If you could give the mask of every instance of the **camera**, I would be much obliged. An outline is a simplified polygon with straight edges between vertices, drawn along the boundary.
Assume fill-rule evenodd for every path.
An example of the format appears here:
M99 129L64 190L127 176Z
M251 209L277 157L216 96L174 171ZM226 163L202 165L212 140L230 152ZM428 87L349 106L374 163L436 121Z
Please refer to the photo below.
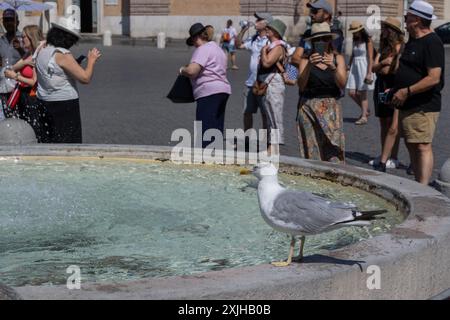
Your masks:
M383 104L390 104L392 101L394 93L392 89L389 90L385 92L382 92L378 94L379 98L379 102Z

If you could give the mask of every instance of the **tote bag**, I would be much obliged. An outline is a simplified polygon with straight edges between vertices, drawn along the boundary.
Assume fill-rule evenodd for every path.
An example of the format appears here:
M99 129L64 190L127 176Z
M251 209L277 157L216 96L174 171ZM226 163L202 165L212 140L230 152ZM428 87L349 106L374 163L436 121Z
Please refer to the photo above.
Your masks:
M194 99L192 86L189 78L185 77L186 76L179 75L176 80L167 96L168 100L169 99L174 103L190 103L195 102L195 99Z

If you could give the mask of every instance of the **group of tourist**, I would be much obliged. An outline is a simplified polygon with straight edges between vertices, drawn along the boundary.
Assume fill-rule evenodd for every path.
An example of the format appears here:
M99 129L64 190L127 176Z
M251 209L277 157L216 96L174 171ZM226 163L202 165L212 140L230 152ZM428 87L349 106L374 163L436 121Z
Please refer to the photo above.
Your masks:
M245 131L253 127L253 115L261 110L263 127L268 133L268 154L279 154L279 146L284 144L283 114L286 85L298 85L299 91L297 122L300 157L333 162L345 162L345 140L343 126L342 107L340 101L346 91L361 109L361 114L354 124L365 125L370 117L368 91L374 91L375 114L380 120L381 154L373 163L375 169L382 171L397 164L399 138L403 137L409 152L411 167L417 181L427 184L432 174L433 164L432 142L441 106L441 91L444 85L445 54L442 42L430 27L435 18L432 5L422 0L416 0L410 6L405 17L405 25L410 39L405 43L406 33L398 19L390 17L383 20L378 51L372 37L360 22L352 22L347 30L353 34L353 49L348 65L342 53L344 38L340 14L333 19L333 10L326 0L308 2L310 23L298 46L294 49L284 39L287 25L267 12L255 12L255 23L243 23L241 32L237 33L230 19L222 32L219 45L214 40L214 27L197 23L191 26L186 44L195 47L190 63L180 68L179 73L191 79L194 99L197 103L196 119L202 122L203 134L209 129L224 131L225 109L232 89L227 77L228 53L231 58L231 69L237 69L235 51L239 49L251 51L249 74L245 86L243 104L243 123ZM90 83L95 65L101 54L97 49L89 50L86 67L82 67L69 50L81 39L78 32L54 23L45 38L37 25L24 26L22 34L18 32L19 19L15 10L4 10L3 23L6 33L0 39L0 56L3 69L0 76L0 116L21 118L31 125L39 142L56 143L82 143L81 120L77 82ZM255 27L256 33L244 40L244 36L251 24ZM293 65L295 75L293 80L289 70Z
M403 136L410 156L411 168L418 182L428 184L432 174L433 162L432 142L441 106L441 91L444 85L445 52L442 42L430 27L435 18L433 5L421 0L416 0L410 6L405 17L405 25L410 39L405 43L406 33L398 19L390 17L383 20L379 48L375 50L374 39L360 22L352 22L348 30L353 36L353 48L349 65L342 54L343 32L336 32L342 25L338 17L333 19L333 10L327 0L319 0L309 4L311 24L292 55L288 57L292 49L284 40L286 26L281 20L275 19L268 13L255 13L255 24L256 34L243 41L243 36L249 27L248 23L242 25L242 30L237 34L231 28L232 22L228 21L226 30L232 35L233 43L229 43L229 35L221 38L221 47L212 41L202 24L192 25L188 45L197 47L188 66L180 68L180 73L191 78L197 106L197 120L203 121L203 131L213 128L223 131L226 103L231 91L226 75L228 62L226 53L233 53L237 48L251 51L249 75L245 85L243 118L245 131L253 127L253 116L260 108L264 128L268 130L269 153L279 153L278 146L284 144L283 113L288 60L298 69L298 78L295 82L299 88L298 114L297 119L300 154L303 158L335 162L345 162L345 141L343 128L342 107L340 101L347 89L349 95L361 109L361 115L354 123L361 126L367 123L370 116L368 91L373 91L376 116L380 118L381 156L373 161L376 170L386 171L386 167L398 165L397 158L399 138ZM233 55L232 67L237 68Z
M80 34L59 24L52 24L52 28L48 32L45 40L39 26L34 25L24 26L22 33L18 32L19 19L17 14L14 10L8 9L3 12L3 25L6 31L0 40L0 55L3 68L0 77L0 113L7 118L15 117L27 121L34 130L38 142L45 143L82 143L81 119L77 86L76 82L89 83L92 77L95 63L101 55L97 49L90 50L87 57L87 66L83 69L70 52L70 48L80 40Z

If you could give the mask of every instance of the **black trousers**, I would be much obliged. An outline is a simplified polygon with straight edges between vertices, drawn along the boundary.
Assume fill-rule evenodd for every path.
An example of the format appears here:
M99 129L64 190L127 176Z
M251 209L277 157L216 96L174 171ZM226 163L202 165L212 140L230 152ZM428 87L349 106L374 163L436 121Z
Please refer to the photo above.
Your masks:
M220 93L198 99L197 101L196 120L202 122L202 137L204 137L204 133L209 129L218 129L223 133L224 129L225 111L227 102L229 95L225 93ZM202 147L205 148L213 141L202 141Z

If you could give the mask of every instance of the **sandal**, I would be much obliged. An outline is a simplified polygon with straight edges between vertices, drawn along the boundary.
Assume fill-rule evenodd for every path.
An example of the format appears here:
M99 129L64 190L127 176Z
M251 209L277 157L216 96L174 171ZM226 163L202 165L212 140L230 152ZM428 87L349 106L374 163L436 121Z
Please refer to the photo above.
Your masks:
M366 117L362 117L356 121L355 122L356 125L364 125L368 123L368 118Z

